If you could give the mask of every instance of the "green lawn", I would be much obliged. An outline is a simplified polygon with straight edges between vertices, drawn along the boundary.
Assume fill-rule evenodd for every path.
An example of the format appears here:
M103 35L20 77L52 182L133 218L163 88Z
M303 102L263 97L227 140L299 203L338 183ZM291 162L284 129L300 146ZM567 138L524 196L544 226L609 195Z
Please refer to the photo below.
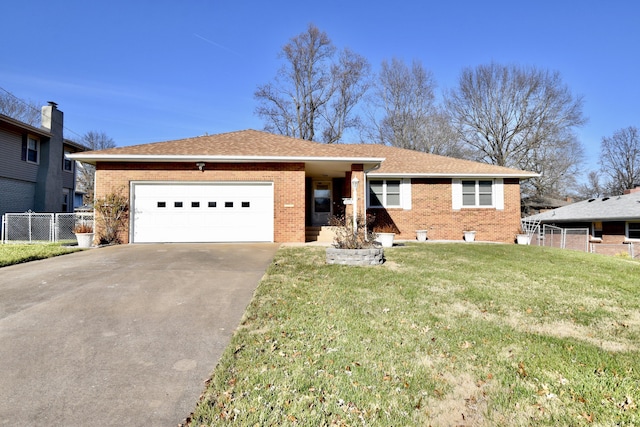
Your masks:
M377 267L325 266L323 247L281 248L258 288L242 322L219 363L194 414L191 425L290 426L580 426L640 425L640 263L623 259L528 246L476 244L415 244L386 250L387 264Z
M48 258L73 252L80 250L81 249L61 246L60 244L2 244L0 247L0 267L36 260Z

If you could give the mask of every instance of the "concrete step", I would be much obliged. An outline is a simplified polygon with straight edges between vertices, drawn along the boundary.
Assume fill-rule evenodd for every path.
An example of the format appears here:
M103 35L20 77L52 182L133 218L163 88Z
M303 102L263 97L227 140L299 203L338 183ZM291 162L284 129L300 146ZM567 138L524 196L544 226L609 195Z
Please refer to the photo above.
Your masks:
M305 234L305 240L308 242L314 241L321 242L325 242L332 243L335 236L334 227L328 226L323 226L319 227L315 226L306 227Z

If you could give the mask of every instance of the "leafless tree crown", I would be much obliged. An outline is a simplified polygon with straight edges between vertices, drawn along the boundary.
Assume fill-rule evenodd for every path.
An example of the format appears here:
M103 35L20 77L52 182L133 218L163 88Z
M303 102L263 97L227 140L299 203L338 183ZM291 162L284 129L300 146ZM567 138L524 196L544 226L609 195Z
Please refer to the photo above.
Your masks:
M336 56L336 48L326 34L311 24L306 31L293 38L284 46L280 55L285 62L273 81L258 87L254 95L259 104L255 113L265 120L265 130L276 133L303 139L331 143L340 142L345 130L356 126L358 122L353 110L369 87L369 79L370 67L365 58L348 49L344 49Z
M621 194L627 189L631 189L640 184L640 138L637 127L630 126L626 128L618 130L610 137L603 137L601 143L601 152L600 163L602 174L609 179L605 185L610 194L615 195Z
M575 129L587 122L582 113L583 98L574 95L562 81L559 73L528 67L492 63L462 70L458 87L447 94L446 104L461 138L475 152L475 159L497 165L532 170L544 174L540 179L532 181L532 190L548 194L569 184L583 158L582 148L575 136Z
M41 110L40 106L42 104L27 100L24 100L16 97L10 93L0 89L0 113L35 127L40 127L41 123Z

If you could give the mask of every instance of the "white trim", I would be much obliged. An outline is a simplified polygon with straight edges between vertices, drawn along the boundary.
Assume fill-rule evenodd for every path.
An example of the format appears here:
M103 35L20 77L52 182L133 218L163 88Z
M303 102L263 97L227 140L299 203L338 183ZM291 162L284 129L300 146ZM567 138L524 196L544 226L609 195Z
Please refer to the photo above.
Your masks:
M410 181L409 182L409 194L405 196L405 191L407 187L403 179L393 178L388 179L384 178L368 178L367 180L366 191L367 195L370 193L370 185L371 181L383 181L381 205L370 205L370 200L367 196L367 202L366 208L372 208L407 209L405 200L408 196L408 205L410 210L411 204ZM399 181L399 196L400 200L398 205L387 205L387 181Z
M455 212L461 210L462 206L462 180L458 178L454 178L452 181L452 208Z
M210 155L143 155L121 154L95 154L73 153L69 158L86 162L109 161L132 162L196 162L194 161L239 163L246 162L308 162L315 161L338 162L365 163L379 163L385 160L385 158L373 157L328 157L306 156L232 156Z
M430 178L428 177L440 178L444 177L449 178L466 178L470 179L489 178L529 178L538 177L541 175L537 173L522 172L524 173L479 173L475 174L463 173L388 173L370 174L371 178L379 179L388 178Z
M460 178L452 178L452 208L454 211L458 211L462 209L489 209L504 210L504 182L502 178L491 179L492 183L492 201L491 205L479 205L467 206L463 204L463 192L462 181L476 181L476 204L478 201L478 181L489 181L489 179L483 178L477 178L465 177L464 179Z
M640 242L640 238L630 238L629 235L629 225L630 223L639 224L640 226L640 221L636 221L626 221L625 224L625 242Z
M493 189L493 203L497 210L504 210L504 182L502 178L496 178L494 182Z
M401 207L405 210L411 210L412 206L412 195L411 178L404 178L401 182L400 187L401 203Z
M28 133L26 144L25 161L30 164L39 165L42 153L41 146L41 142L39 137L36 137ZM34 150L36 153L36 162L29 160L29 144L31 140L36 141L36 149Z

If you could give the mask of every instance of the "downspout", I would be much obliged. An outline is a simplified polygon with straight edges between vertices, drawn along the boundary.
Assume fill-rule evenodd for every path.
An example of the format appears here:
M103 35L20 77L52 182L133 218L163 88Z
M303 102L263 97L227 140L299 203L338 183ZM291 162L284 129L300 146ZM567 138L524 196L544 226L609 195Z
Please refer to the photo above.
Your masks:
M376 164L376 165L369 169L364 170L363 173L364 180L363 187L363 196L364 228L364 233L365 241L369 241L367 239L368 232L367 227L367 219L366 212L368 204L368 193L367 189L368 183L367 174L380 168L381 167L381 163Z

